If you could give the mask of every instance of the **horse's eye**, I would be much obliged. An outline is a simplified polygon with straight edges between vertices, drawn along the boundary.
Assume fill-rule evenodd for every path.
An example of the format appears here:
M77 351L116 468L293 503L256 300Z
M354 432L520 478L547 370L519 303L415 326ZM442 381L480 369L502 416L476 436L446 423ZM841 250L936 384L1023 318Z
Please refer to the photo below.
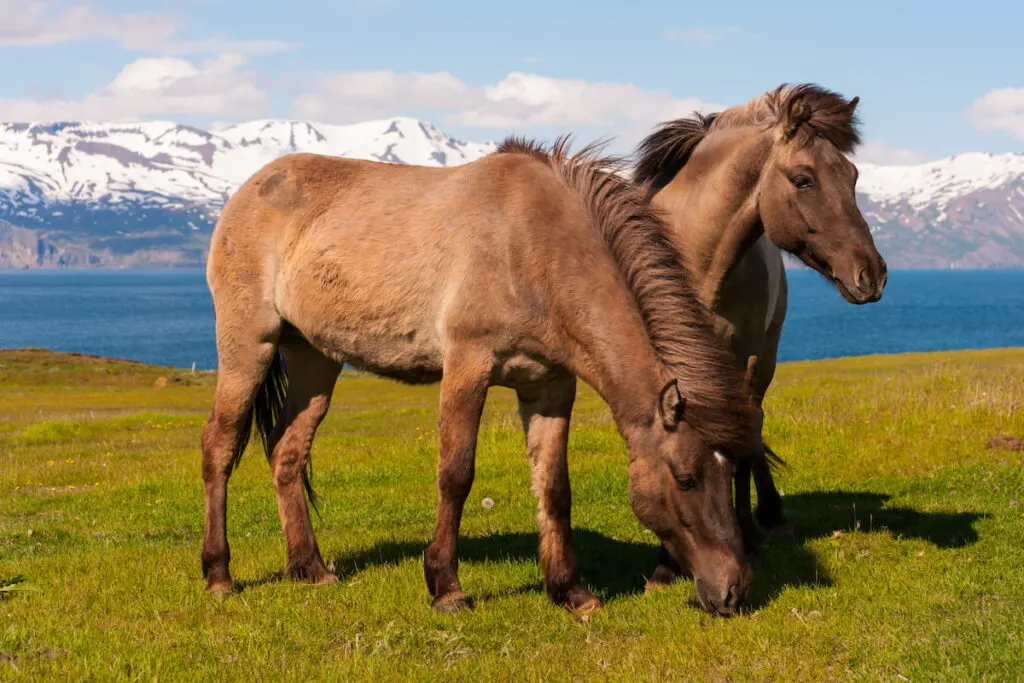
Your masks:
M676 475L675 478L679 488L684 491L690 491L697 487L697 481L695 477L691 475Z
M791 181L797 189L802 189L808 188L813 185L813 181L808 176L800 175L792 178Z

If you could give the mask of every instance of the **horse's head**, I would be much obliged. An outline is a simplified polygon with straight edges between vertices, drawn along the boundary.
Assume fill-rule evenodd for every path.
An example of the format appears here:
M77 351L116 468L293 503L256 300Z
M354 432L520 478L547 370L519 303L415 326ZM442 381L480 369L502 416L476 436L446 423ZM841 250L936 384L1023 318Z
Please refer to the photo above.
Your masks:
M752 582L753 572L745 557L742 538L732 498L733 463L723 455L712 450L683 418L683 400L674 381L662 391L659 409L659 420L634 453L629 472L629 494L631 505L638 519L657 535L679 564L691 570L701 605L708 611L724 614L734 614L745 598Z
M776 90L774 135L775 141L761 176L757 204L765 232L773 243L794 255L833 282L842 295L851 303L862 304L880 300L887 280L887 266L874 244L868 225L856 203L855 190L858 172L855 166L846 156L859 142L855 114L858 98L848 101L833 93L811 86L795 86Z

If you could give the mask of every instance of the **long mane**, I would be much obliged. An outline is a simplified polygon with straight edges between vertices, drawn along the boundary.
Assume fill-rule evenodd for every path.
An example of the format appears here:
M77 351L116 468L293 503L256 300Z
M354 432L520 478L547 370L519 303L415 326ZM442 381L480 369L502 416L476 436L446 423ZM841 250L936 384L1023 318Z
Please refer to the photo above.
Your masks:
M707 135L716 130L751 125L761 125L767 128L784 124L791 117L798 103L804 107L805 115L795 122L793 133L796 144L807 144L817 137L825 138L843 153L852 153L860 142L859 122L854 110L855 103L834 92L813 84L788 85L784 84L745 104L730 108L716 114L704 115L697 113L689 117L663 123L639 144L633 177L635 181L656 191L667 185L689 160L695 148Z
M549 149L534 141L511 137L502 142L497 152L526 154L546 161L562 181L578 197L588 213L591 225L599 231L644 321L647 335L658 357L677 379L686 401L685 417L709 445L735 455L758 451L759 437L755 424L755 409L745 386L743 370L720 344L711 324L710 315L697 296L681 256L669 237L668 227L648 200L645 191L621 175L626 164L622 158L603 155L604 142L595 142L574 154L570 153L571 137L562 135Z

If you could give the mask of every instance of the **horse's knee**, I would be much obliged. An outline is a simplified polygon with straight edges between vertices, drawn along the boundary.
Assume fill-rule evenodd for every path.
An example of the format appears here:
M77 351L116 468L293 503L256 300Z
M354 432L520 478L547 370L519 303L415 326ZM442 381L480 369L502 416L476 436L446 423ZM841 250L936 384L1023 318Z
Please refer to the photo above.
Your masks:
M442 464L438 476L438 485L440 493L447 498L463 500L468 496L474 479L474 464L471 458L452 458Z

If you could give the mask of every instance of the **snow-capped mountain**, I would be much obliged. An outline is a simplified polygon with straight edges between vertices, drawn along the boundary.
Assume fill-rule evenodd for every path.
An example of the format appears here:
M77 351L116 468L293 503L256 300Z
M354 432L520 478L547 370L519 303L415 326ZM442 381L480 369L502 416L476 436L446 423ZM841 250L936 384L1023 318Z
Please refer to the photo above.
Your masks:
M156 231L162 233L209 233L218 211L232 191L266 162L288 152L305 151L400 163L445 166L473 160L490 151L492 146L457 142L428 124L406 117L346 126L333 126L294 121L252 121L212 132L164 121L118 124L72 123L36 124L0 124L0 217L22 227L43 229L48 237L110 237Z
M881 252L894 266L975 268L993 266L1024 267L1024 154L1016 153L998 155L970 153L912 166L893 166L859 165L858 199L872 229Z
M253 121L210 131L163 121L109 124L92 123L0 124L0 266L201 264L217 214L232 191L263 164L285 153L302 151L429 166L451 166L474 160L492 151L495 145L456 141L428 123L405 117L341 126L282 120ZM892 267L971 267L1024 265L1024 154L965 154L916 166L881 166L862 164L857 196L886 258Z

